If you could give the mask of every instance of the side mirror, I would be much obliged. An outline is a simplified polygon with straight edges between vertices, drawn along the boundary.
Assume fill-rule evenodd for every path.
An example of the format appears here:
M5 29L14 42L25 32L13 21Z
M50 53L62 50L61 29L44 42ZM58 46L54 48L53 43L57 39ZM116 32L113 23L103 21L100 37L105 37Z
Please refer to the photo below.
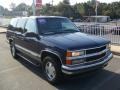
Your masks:
M27 34L26 32L25 37L29 37L33 38L40 39L39 35L35 33L31 32L28 33Z

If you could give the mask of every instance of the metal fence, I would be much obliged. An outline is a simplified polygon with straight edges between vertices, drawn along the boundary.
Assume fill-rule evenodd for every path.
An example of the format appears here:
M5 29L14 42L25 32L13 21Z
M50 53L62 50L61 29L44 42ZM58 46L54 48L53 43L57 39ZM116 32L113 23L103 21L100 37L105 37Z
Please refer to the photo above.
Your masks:
M112 44L120 44L120 26L117 26L113 24L105 24L95 23L89 24L91 23L87 24L88 23L80 24L81 23L77 24L79 23L75 24L78 26L81 32L88 34L102 37L111 41Z

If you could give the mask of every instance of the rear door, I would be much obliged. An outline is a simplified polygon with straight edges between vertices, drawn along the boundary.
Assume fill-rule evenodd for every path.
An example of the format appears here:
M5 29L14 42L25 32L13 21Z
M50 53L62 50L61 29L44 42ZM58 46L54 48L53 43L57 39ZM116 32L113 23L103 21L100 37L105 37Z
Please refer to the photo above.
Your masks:
M23 18L19 19L19 20L16 27L16 31L15 34L16 32L15 39L15 44L18 49L23 52L23 49L20 48L23 48L25 46L24 39L24 32L23 34L24 30L24 27L27 21L27 18Z
M14 36L14 31L15 31L18 20L18 18L15 18L11 20L9 26L8 26L6 35L7 39L12 39Z

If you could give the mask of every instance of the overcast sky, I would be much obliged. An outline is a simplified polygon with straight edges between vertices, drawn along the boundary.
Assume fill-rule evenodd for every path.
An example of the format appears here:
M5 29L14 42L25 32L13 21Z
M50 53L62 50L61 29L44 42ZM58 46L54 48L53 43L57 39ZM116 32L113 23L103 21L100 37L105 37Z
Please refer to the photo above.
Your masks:
M0 5L4 6L5 8L9 8L11 3L13 2L14 3L17 5L23 2L29 5L31 5L33 0L0 0ZM80 2L86 2L90 0L70 0L70 3L73 4ZM120 0L99 0L97 1L109 3L117 1L120 1ZM43 0L43 4L48 3L49 3L53 0ZM60 2L61 1L63 0L54 0L54 4L56 4Z

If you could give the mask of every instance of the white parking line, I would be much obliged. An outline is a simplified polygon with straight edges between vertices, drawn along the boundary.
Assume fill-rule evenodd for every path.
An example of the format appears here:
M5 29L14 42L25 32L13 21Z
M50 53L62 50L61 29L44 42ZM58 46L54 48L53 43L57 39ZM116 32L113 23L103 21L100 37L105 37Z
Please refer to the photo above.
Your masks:
M17 69L24 67L22 66L17 66L19 67L15 67L4 70L0 71L0 75L1 74L8 72L13 71Z

